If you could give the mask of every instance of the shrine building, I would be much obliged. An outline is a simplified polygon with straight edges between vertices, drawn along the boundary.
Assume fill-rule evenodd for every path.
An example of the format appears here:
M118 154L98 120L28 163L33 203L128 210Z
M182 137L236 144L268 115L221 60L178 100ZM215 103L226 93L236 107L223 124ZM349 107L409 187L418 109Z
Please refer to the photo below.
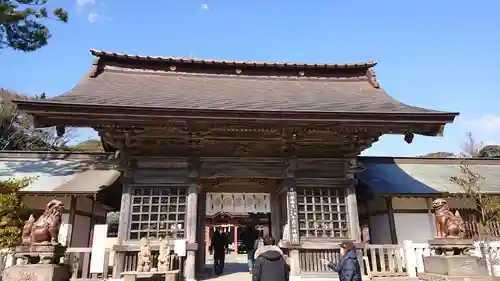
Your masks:
M356 173L363 169L356 160L357 156L385 134L401 134L401 141L411 142L414 135L435 136L441 135L446 124L453 122L458 113L443 112L406 105L390 97L380 85L373 70L375 62L343 64L321 64L210 60L130 55L92 50L95 60L91 68L73 89L62 95L42 100L16 100L19 109L32 115L37 127L57 126L61 134L66 126L95 128L102 140L106 151L115 152L118 157L122 188L118 240L121 245L136 245L141 237L148 237L153 245L159 237L186 240L185 274L186 280L196 280L204 267L210 226L219 225L240 226L253 224L280 240L285 229L287 239L280 245L288 250L292 276L298 276L306 255L338 247L338 242L346 240L360 241L361 237L356 192ZM120 263L121 256L116 254L115 264Z

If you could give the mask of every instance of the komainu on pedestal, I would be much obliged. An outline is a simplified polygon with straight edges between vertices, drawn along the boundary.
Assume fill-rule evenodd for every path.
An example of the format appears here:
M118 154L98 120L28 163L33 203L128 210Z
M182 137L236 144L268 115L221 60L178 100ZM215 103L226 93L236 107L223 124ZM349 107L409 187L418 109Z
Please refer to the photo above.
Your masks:
M158 272L165 272L170 270L171 268L172 261L171 260L172 256L171 255L171 248L169 242L169 240L165 238L160 238L160 244L158 260L157 267Z
M140 241L140 250L138 254L137 269L135 269L139 272L150 272L151 270L151 257L152 259L151 252L151 247L147 238L143 237Z
M64 256L66 248L60 245L58 241L58 235L61 224L62 214L64 210L64 204L57 200L52 200L47 205L44 213L36 221L32 214L23 227L22 236L22 245L15 247L15 257L22 260L21 264L16 265L6 269L2 273L2 281L68 281L71 277L71 270L69 266L59 264L60 260Z
M489 275L485 260L471 255L471 251L474 247L473 240L464 238L465 230L464 223L457 210L454 214L450 209L446 200L440 198L433 201L432 205L435 213L436 223L436 235L434 239L429 240L429 245L432 251L432 255L424 258L424 273L419 273L419 279L428 281L461 280L500 280Z

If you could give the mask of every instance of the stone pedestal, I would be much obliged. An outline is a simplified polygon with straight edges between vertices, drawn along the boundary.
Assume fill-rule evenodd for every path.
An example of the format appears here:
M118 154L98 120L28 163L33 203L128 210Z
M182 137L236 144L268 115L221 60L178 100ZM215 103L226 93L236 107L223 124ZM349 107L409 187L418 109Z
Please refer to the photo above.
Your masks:
M17 265L10 267L6 269L2 272L2 281L69 281L71 277L71 271L69 265L42 264L27 264L25 265Z
M428 241L430 248L433 249L436 255L442 255L440 254L449 255L468 255L470 250L474 249L473 239L449 238L436 238Z
M471 256L468 252L473 246L473 240L456 238L437 238L429 241L429 245L436 255L423 258L425 273L418 273L419 280L434 281L442 281L446 280L461 281L466 280L470 281L479 280L500 280L499 278L489 276L486 261L482 258Z
M43 264L58 264L60 260L64 255L66 250L66 247L60 245L44 244L34 244L29 246L17 246L15 249L15 257L20 258L24 260L23 264L34 264L38 263Z
M426 273L430 273L451 276L489 276L485 260L478 257L470 256L430 256L428 257L424 257L424 268Z

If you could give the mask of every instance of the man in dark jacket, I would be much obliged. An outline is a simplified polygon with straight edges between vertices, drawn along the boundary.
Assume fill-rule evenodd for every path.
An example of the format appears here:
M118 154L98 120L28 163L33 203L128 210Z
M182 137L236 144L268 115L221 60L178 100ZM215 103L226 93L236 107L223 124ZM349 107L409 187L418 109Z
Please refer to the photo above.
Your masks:
M338 273L339 277L339 281L362 281L360 267L357 254L356 252L356 248L352 242L346 242L341 244L341 250L343 255L339 263L337 264L324 260L323 261L329 268Z
M249 272L252 273L254 258L253 259L254 251L255 247L254 246L256 238L256 234L254 228L250 226L248 226L243 236L243 243L245 246L247 257Z
M289 281L289 267L285 261L283 253L279 247L275 246L276 242L273 237L264 237L264 246L258 249L256 253L256 257L253 270L253 276L252 281Z
M211 243L211 247L213 251L214 259L214 271L216 275L218 275L222 274L224 268L225 258L225 253L226 243L222 233L221 235L219 228L217 228L212 237Z

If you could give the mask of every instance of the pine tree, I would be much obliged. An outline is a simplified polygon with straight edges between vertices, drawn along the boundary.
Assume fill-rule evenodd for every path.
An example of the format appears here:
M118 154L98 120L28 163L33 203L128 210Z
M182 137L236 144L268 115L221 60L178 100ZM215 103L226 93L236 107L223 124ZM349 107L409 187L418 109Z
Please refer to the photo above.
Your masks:
M37 50L47 44L50 37L51 36L47 27L43 24L43 20L50 19L63 22L68 22L68 14L63 8L57 8L49 12L46 6L48 0L0 0L0 49L7 47L17 50L29 52Z

